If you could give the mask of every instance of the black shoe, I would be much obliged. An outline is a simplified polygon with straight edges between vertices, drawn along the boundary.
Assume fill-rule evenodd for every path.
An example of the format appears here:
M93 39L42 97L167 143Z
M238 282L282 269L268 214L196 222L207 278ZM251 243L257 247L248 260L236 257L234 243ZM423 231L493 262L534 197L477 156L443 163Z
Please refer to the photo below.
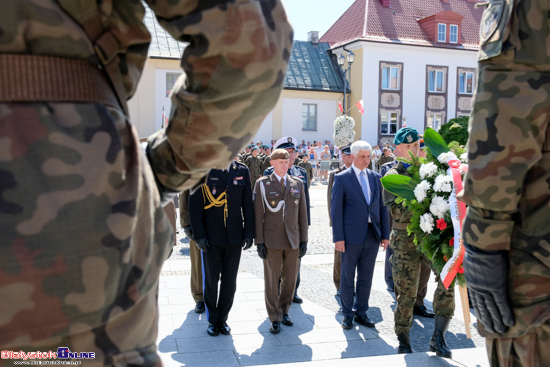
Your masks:
M375 324L369 319L367 315L361 316L355 315L354 320L357 323L365 326L371 328L375 327Z
M218 329L220 333L224 335L228 335L231 333L231 329L225 321L223 322L219 322L218 325Z
M394 285L388 285L387 288L388 291L393 293L395 292Z
M397 335L399 343L398 350L398 354L413 353L413 351L410 345L409 331L408 333L408 331L401 334Z
M348 330L352 329L353 325L353 318L350 316L345 316L342 323L342 327L346 330Z
M270 332L273 334L277 334L279 333L281 328L280 327L280 322L278 321L274 321L271 326L270 328Z
M428 311L426 307L423 305L421 306L414 306L413 310L413 314L424 317L430 318L434 318L435 316L435 314Z
M287 326L293 326L293 323L291 319L288 315L289 314L283 314L282 323Z
M430 342L430 351L435 352L437 356L444 358L452 358L452 352L448 347L446 343L444 335L447 330L451 320L442 316L435 316L435 330Z
M211 336L218 336L219 332L219 331L218 327L216 323L209 323L207 330L207 333Z
M303 303L303 300L296 294L295 294L292 301L293 303L297 303L299 304Z
M204 302L197 302L195 307L194 310L197 313L203 313L205 310L205 306Z
M336 296L341 297L341 291L342 290L338 289L337 290Z

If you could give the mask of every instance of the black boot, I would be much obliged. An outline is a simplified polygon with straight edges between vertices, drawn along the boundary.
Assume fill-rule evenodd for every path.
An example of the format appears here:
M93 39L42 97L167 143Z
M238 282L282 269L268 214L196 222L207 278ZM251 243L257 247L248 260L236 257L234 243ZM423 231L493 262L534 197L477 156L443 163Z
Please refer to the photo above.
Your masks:
M447 330L450 323L451 319L442 316L436 315L435 318L435 330L430 342L430 351L435 352L437 356L445 358L452 358L452 352L448 347L446 343L444 335Z
M410 343L409 332L407 331L405 332L397 335L397 336L399 343L398 350L398 354L413 353Z

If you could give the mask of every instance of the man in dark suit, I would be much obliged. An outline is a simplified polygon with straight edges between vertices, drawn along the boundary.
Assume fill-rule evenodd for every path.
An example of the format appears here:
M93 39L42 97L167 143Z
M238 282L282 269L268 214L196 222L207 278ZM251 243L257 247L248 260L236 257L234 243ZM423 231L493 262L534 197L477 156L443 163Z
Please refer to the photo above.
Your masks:
M254 190L254 205L256 221L256 235L255 240L259 256L263 259L264 269L265 299L267 312L271 323L270 333L279 333L281 321L284 325L293 326L292 321L288 314L295 290L296 280L299 268L299 259L304 256L307 250L308 228L304 185L301 180L287 173L289 158L288 151L281 149L276 149L271 155L271 163L274 168L274 172L268 176L264 176L257 181ZM281 280L279 291L279 278Z
M208 335L217 336L220 332L225 335L229 335L231 330L227 323L228 315L233 303L234 296L236 289L236 281L242 248L247 249L251 247L255 232L255 223L250 176L248 168L242 163L234 161L224 170L215 169L211 170L207 177L206 183L202 185L191 194L189 200L189 209L193 233L197 246L202 252L204 275L204 297L209 325L207 329ZM218 296L218 284L221 280Z
M327 191L327 198L329 219L329 223L332 228L332 221L330 220L332 189L334 183L334 179L335 175L351 167L353 163L353 158L351 155L350 145L346 145L340 149L342 160L344 163L344 165L335 170L330 172L329 175ZM336 250L335 249L334 256L333 275L333 279L336 289L338 297L340 295L341 266L341 252Z
M331 207L331 215L334 241L336 250L342 252L341 277L341 297L344 319L342 325L344 329L352 329L352 320L367 327L374 327L374 323L366 315L371 288L374 268L379 245L385 249L389 243L389 225L388 212L383 203L380 175L368 169L372 148L367 142L357 141L351 145L351 154L353 158L353 165L348 169L336 175L332 192ZM357 298L354 306L354 290L356 290ZM354 285L356 270L358 282Z

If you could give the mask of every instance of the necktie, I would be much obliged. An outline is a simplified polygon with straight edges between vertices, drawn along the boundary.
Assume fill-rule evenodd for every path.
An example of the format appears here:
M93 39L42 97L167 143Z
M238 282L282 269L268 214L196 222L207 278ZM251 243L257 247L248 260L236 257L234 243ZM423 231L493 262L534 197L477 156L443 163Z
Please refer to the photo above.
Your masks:
M365 171L361 171L360 175L361 181L361 185L364 196L367 202L368 205L370 201L369 195L368 188L365 178L366 174Z
M284 178L281 178L280 182L283 188L285 188L285 182Z

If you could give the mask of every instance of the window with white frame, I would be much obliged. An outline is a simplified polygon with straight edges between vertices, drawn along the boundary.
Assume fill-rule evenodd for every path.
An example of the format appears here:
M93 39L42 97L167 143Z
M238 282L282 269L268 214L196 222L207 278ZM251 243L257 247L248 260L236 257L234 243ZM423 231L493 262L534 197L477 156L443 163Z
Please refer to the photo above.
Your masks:
M427 117L427 127L431 128L437 131L441 128L443 118L442 114L428 114Z
M381 128L380 130L382 135L395 134L397 131L398 112L391 112L383 111L381 114Z
M170 93L178 78L182 73L166 73L166 97L168 97Z
M303 104L302 115L302 131L317 131L317 104Z
M450 39L450 43L458 43L458 25L450 25L450 33L449 37Z
M442 93L445 92L444 78L445 74L443 70L429 70L428 73L428 92L438 93Z
M438 23L438 42L446 42L446 24Z
M382 68L382 89L398 90L399 88L399 67L385 66L383 67Z
M459 93L462 94L473 94L474 76L475 75L471 72L463 72L459 73Z

